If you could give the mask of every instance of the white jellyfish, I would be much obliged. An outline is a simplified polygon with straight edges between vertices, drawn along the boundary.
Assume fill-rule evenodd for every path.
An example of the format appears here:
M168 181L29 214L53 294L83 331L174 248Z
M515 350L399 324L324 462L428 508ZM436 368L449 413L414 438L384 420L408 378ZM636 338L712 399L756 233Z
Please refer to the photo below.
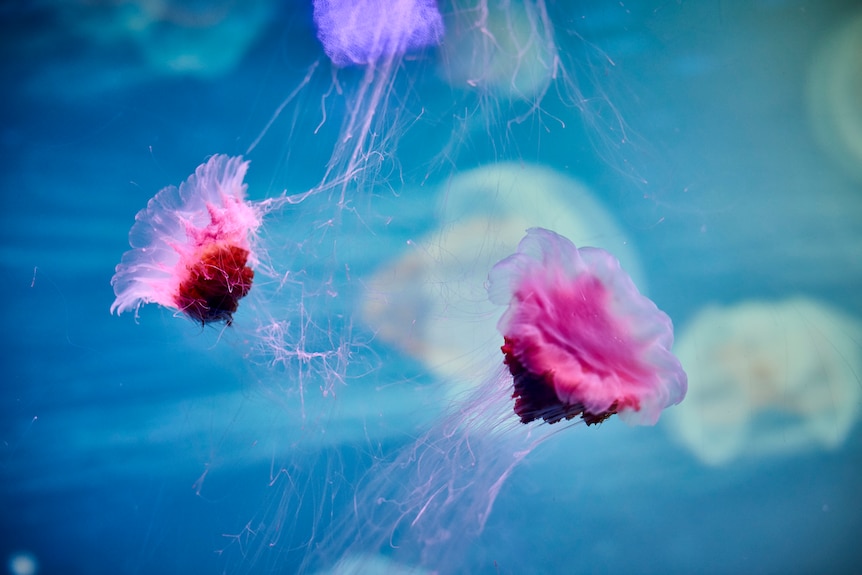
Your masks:
M132 0L127 2L85 3L65 7L64 13L66 26L83 34L92 42L113 48L127 44L136 49L152 71L167 74L183 74L204 77L215 77L229 72L234 69L271 20L275 10L275 3L270 0L251 0L240 5L230 1L221 0L206 2L179 2L175 0Z
M819 144L842 165L848 174L862 180L862 12L845 22L823 45L812 63L808 83L811 121Z
M424 569L399 563L382 555L375 555L360 554L343 557L336 565L330 569L318 572L317 575L429 575L432 573Z
M862 356L859 345L862 340L862 324L825 304L814 300L798 297L776 302L747 302L727 308L714 306L705 308L681 331L675 350L689 376L688 400L667 415L674 436L706 464L721 465L743 455L787 454L814 448L838 448L846 438L857 418L862 397Z
M472 0L446 16L447 36L441 47L441 75L454 87L479 89L496 95L519 99L530 99L542 95L556 75L559 59L551 23L543 2L519 1L493 2Z

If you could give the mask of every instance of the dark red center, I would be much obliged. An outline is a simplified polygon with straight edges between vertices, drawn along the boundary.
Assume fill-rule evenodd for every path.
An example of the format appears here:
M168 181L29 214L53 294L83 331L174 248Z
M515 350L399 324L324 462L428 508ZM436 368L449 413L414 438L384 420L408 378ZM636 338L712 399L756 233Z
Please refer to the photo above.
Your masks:
M608 410L600 413L592 413L586 410L584 405L577 403L573 404L564 402L559 399L554 388L553 374L549 372L539 374L530 372L513 354L516 343L514 338L504 337L505 342L501 349L505 356L504 362L513 376L514 384L515 412L525 424L540 418L550 424L580 416L589 425L598 424L617 412L618 407L616 403L612 404Z
M177 307L188 316L203 325L213 322L225 321L229 326L232 322L232 314L237 310L239 302L251 289L254 273L247 265L249 250L225 243L215 243L205 249L197 262L187 267L188 275L180 285L176 298Z

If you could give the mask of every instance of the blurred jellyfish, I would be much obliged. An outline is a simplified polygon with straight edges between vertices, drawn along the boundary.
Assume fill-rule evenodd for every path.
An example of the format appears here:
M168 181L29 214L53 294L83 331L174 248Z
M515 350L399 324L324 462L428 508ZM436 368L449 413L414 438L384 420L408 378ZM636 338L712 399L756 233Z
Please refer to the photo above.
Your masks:
M683 400L687 377L670 349L674 338L670 319L639 292L613 256L598 248L576 248L570 241L548 230L533 228L519 244L517 252L499 262L491 271L488 292L492 301L508 306L499 324L504 340L503 350L507 369L499 367L477 388L453 402L445 415L415 442L379 464L363 479L342 521L332 530L321 549L324 559L332 553L373 554L388 547L394 560L443 573L455 572L461 565L462 554L483 530L502 486L518 464L541 442L550 436L547 425L521 425L541 418L551 423L580 415L587 424L599 423L617 412L630 424L653 425L663 409Z
M111 281L116 297L110 312L138 311L141 305L153 303L179 311L201 324L225 321L229 326L240 301L251 289L254 273L250 266L256 262L252 241L261 223L264 209L245 200L246 186L243 181L248 165L242 158L216 155L203 164L178 188L172 186L162 189L136 216L136 221L130 232L130 243L133 249L125 253Z
M848 174L862 180L862 13L858 13L843 24L821 47L812 64L808 80L808 90L811 120L819 143L844 167Z
M581 183L545 167L510 163L482 167L457 175L440 190L439 222L437 229L409 246L405 254L378 271L367 283L363 315L379 338L420 360L445 381L473 384L485 375L488 361L492 361L499 308L487 299L485 285L488 270L496 262L514 251L526 228L537 226L553 228L578 243L601 247L617 254L623 266L642 289L644 284L638 260L630 242L612 217Z
M420 568L398 563L387 558L383 555L368 556L360 554L355 556L343 557L334 567L316 573L315 575L432 575L432 573Z
M62 100L74 105L92 101L102 93L133 89L168 76L192 77L213 80L236 71L252 46L258 42L275 20L277 0L251 0L240 3L230 0L185 1L181 0L72 0L39 4L38 26L6 27L5 38L15 45L19 62L40 62L40 66L31 66L24 85L30 99L55 101ZM4 16L13 14L4 10Z
M506 1L472 0L446 16L447 37L441 48L441 75L454 87L473 88L507 97L526 99L540 97L547 89L558 72L559 60L551 22L543 1L522 0Z
M842 444L857 419L862 391L860 387L862 326L858 321L821 302L798 297L776 302L748 302L725 308L714 306L703 309L683 331L675 350L688 371L691 384L687 402L667 417L673 436L678 439L703 462L714 465L723 464L743 455L789 454L813 448L836 448Z
M39 565L38 561L34 555L27 551L19 551L10 555L7 564L9 575L36 575L39 571Z
M275 10L275 3L271 0L253 0L239 4L225 0L202 2L179 2L175 0L132 0L121 2L71 4L63 8L66 23L86 36L89 41L110 46L130 44L143 56L151 70L163 73L184 74L208 77L220 75L231 71L239 62L270 21Z

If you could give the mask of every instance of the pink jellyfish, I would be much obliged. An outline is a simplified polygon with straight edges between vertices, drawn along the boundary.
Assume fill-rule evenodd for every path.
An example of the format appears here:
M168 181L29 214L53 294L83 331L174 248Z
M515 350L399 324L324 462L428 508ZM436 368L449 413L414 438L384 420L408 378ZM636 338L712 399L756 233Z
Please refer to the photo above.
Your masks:
M640 292L612 254L597 248L578 248L566 238L545 229L531 228L520 243L517 252L497 263L489 274L489 295L495 303L509 305L497 326L503 335L505 362L514 378L515 411L524 424L542 417L548 424L580 416L588 425L601 422L617 412L627 423L653 425L663 409L683 400L687 387L687 377L676 357L672 354L673 328L670 318Z
M461 559L475 537L482 533L505 482L535 447L554 434L546 428L524 429L510 411L514 395L515 413L523 424L542 419L549 423L580 417L590 426L618 413L627 423L654 424L664 408L683 400L688 378L670 350L673 340L671 320L648 299L642 296L614 257L600 248L576 248L570 240L542 228L530 228L515 253L498 262L489 273L488 292L492 302L509 306L497 325L505 338L505 363L515 380L498 367L474 392L450 403L442 418L392 457L375 463L374 471L362 478L339 523L327 530L310 561L327 560L338 552L347 557L384 550L388 557L419 564L429 573L463 572ZM370 566L349 566L327 572L369 572Z
M240 157L216 155L202 165L178 188L171 186L159 191L136 216L136 221L130 232L130 243L133 249L125 253L111 281L116 297L110 312L137 311L142 304L153 303L178 310L201 324L224 321L229 325L241 299L250 291L254 274L249 264L254 262L250 241L261 224L263 209L244 200L247 186L242 182L249 164Z

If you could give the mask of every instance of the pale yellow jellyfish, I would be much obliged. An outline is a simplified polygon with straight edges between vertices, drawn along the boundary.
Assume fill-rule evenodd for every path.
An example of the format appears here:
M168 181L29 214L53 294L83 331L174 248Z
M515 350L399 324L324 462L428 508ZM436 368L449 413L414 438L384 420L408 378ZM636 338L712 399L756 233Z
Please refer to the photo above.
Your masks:
M668 413L667 422L673 435L706 464L721 465L743 455L789 454L812 449L838 447L843 443L857 418L862 396L862 347L862 324L824 303L798 297L776 302L748 302L730 307L709 307L703 310L681 331L674 349L689 376L689 391L685 402Z
M114 49L128 43L136 49L154 72L212 77L232 71L270 22L276 10L276 3L271 0L251 0L240 3L229 0L215 0L207 2L184 2L176 0L129 0L122 2L85 2L68 6L63 12L67 26L85 35L89 41Z
M645 287L636 255L625 234L583 184L545 167L510 163L502 163L479 168L457 175L440 189L439 225L433 232L410 243L401 258L384 266L368 281L363 312L366 321L382 340L420 360L435 373L452 381L480 381L489 366L499 362L499 336L495 327L502 310L488 300L485 284L489 270L498 261L514 252L527 229L533 227L547 227L567 236L577 245L600 247L616 255L624 268L644 292Z
M320 572L316 575L430 575L431 572L418 567L414 567L400 563L381 555L374 555L361 554L344 556L333 568Z
M808 81L808 89L811 119L814 131L819 143L845 170L852 177L862 180L862 11L841 25L823 44L812 63Z
M472 0L458 3L456 8L446 15L445 22L447 31L446 40L441 44L440 73L453 87L468 89L473 88L489 92L499 96L521 99L540 97L548 87L557 73L559 59L551 25L544 3L527 0Z

